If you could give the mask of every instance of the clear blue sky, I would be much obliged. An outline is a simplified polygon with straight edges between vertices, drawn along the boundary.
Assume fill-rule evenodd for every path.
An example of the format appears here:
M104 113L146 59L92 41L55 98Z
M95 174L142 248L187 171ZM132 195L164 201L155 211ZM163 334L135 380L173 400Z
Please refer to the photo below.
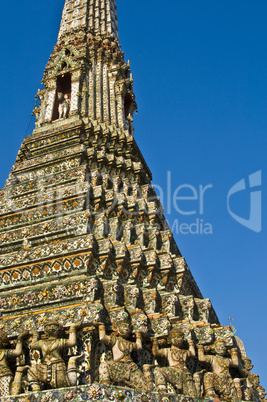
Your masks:
M238 336L243 340L247 351L255 366L253 371L261 375L261 384L267 388L266 358L266 208L265 195L266 191L267 73L267 4L265 0L252 1L214 0L171 0L164 2L160 0L135 0L117 0L119 19L120 38L126 58L131 60L139 113L135 120L135 137L154 176L153 182L163 188L165 197L164 206L167 211L167 172L171 171L172 179L171 194L181 185L188 184L192 189L182 189L192 196L193 187L199 197L199 186L213 185L205 194L203 214L197 201L177 201L180 210L196 213L192 215L184 215L175 211L173 203L170 212L166 216L171 225L191 224L201 219L212 226L213 235L175 234L176 240L204 296L210 298L222 324L228 325L228 317L233 317ZM64 0L20 1L14 2L2 2L0 19L1 49L0 77L1 81L0 106L1 128L1 164L0 187L3 187L20 145L26 132L34 105L34 97L39 87L45 65L56 41ZM257 171L262 171L262 212L262 231L257 233L241 225L232 218L227 210L227 194L232 186L244 178L248 187L248 176ZM232 196L230 203L232 212L248 220L250 206L249 191L243 191ZM28 134L33 130L32 120Z

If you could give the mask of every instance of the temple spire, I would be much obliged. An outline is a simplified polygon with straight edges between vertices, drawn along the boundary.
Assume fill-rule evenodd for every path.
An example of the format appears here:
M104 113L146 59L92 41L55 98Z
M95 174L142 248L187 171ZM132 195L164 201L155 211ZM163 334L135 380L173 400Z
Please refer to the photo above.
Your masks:
M240 339L234 336L233 325L222 327L209 299L204 299L175 241L164 214L164 210L151 182L152 176L133 137L132 116L135 106L130 70L113 30L115 1L100 0L66 0L59 39L47 64L43 81L45 88L37 92L41 104L36 106L37 125L33 133L25 138L0 197L0 400L22 402L28 401L79 400L165 401L237 401L267 402L257 375L250 372L253 366ZM113 5L113 15L107 5Z
M95 35L101 35L112 34L116 37L118 37L118 30L117 9L115 0L66 0L62 17L58 40L60 40L65 33L71 30L79 28L85 28Z
M116 0L65 0L62 19L57 43L50 57L45 70L43 81L45 89L38 92L37 96L40 100L40 104L36 106L34 112L37 118L36 127L45 126L65 119L89 119L94 125L104 124L126 130L129 135L133 135L133 114L137 107L133 90L133 82L129 63L124 62L124 54L121 50L118 37L118 28Z

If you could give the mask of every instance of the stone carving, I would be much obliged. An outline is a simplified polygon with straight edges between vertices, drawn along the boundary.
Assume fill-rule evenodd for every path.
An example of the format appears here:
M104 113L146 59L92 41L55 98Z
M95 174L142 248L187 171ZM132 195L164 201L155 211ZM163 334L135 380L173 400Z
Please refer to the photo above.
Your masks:
M214 342L214 347L212 348L215 353L214 355L205 355L203 345L198 344L198 358L200 362L211 364L212 372L205 373L204 378L204 383L205 397L210 398L214 398L216 394L221 398L229 400L237 398L237 394L235 384L230 374L229 369L231 367L238 367L239 365L238 353L236 348L231 348L231 358L225 357L227 353L226 345L224 340L220 339Z
M71 103L69 98L67 94L64 95L63 93L59 92L58 95L59 106L58 109L59 115L59 119L67 118L69 114L70 109L70 105Z
M261 402L265 402L267 401L265 389L261 386L258 386L257 390L259 398Z
M69 379L65 363L62 357L62 351L66 348L70 348L76 346L76 330L81 324L81 322L75 324L71 324L70 327L69 339L59 339L58 334L60 327L59 323L54 321L49 321L44 324L45 339L38 340L38 332L32 332L33 338L30 344L31 349L41 351L43 356L42 362L35 364L33 363L28 372L28 380L33 391L39 391L41 388L41 384L47 385L53 388L61 388L76 385L69 380L73 378L73 369L75 366L75 361L82 356L77 356L69 358L68 370L71 374Z
M243 381L243 394L242 396L244 400L249 401L265 401L265 396L266 394L264 388L260 386L260 382L259 377L257 374L251 373L253 366L250 359L246 357L243 357L242 360L243 366L241 370L241 374L243 378L242 383Z
M175 328L170 331L168 339L171 344L171 348L159 348L158 339L156 338L153 339L153 347L152 351L154 356L167 359L169 364L169 367L156 367L154 371L154 376L157 389L160 392L167 392L167 383L171 384L175 389L177 393L182 393L192 397L196 397L197 393L192 376L186 365L187 360L191 357L195 357L195 349L193 341L188 341L189 345L189 350L185 350L183 347L184 343L184 335Z
M258 375L254 373L250 373L249 378L249 380L252 386L251 393L252 401L258 401L259 396L258 393L258 388L260 385L260 380Z
M36 127L40 127L43 121L45 113L45 90L41 90L39 89L35 98L39 98L39 106L35 105L32 115L35 115L36 119Z
M242 361L243 365L241 372L242 377L244 377L243 382L243 399L247 401L255 401L254 392L253 386L251 380L251 374L250 372L253 367L252 363L251 365L251 360L246 357L243 357Z
M40 106L39 108L36 104L33 110L32 114L34 114L36 118L37 123L40 117Z
M165 349L159 346L166 341L154 337L152 350L147 348L148 344L143 345L139 323L136 327L136 342L130 341L132 331L127 310L116 309L112 312L113 322L113 331L110 336L106 334L105 325L101 322L92 321L92 316L86 320L87 324L94 322L94 326L99 328L99 340L112 348L112 358L105 352L105 358L101 360L99 370L100 384L126 386L147 392L154 388L151 369L155 367L154 374L155 385L158 392L168 392L170 386L177 393L181 393L189 397L196 397L203 393L206 398L210 398L216 395L225 400L232 400L236 399L259 402L266 402L264 387L260 387L259 376L250 372L253 367L251 360L246 357L242 357L242 365L235 348L231 348L231 358L227 357L226 342L220 339L205 349L212 350L215 354L209 355L204 353L204 345L198 345L198 359L200 363L209 363L213 371L208 373L204 370L198 371L190 358L196 358L194 342L189 339L189 349L185 347L185 336L180 327L176 327L171 330L167 339L171 346ZM22 339L28 337L28 330L18 336L17 344L15 349L7 348L8 343L6 334L0 331L0 340L0 396L13 395L20 395L22 387L22 379L24 372L28 370L28 381L33 391L38 391L44 386L52 388L64 388L78 385L78 373L77 364L85 355L77 356L77 348L76 329L82 323L70 324L70 332L69 339L59 339L59 326L58 321L46 321L43 315L45 337L39 341L37 332L32 331L33 338L29 345L34 361L30 367L24 365L24 359L22 349ZM88 333L90 340L90 349L85 341L87 334L80 345L87 354L86 366L88 370L92 353L95 336L91 328ZM15 377L6 360L11 357L20 357ZM139 368L131 356L132 351L140 353L138 361L143 363L143 373ZM239 369L242 378L232 379L229 369L231 366ZM67 368L63 355L64 348L72 348L73 355L69 358ZM87 371L86 385L92 381L91 373ZM160 366L153 364L153 356L159 359ZM31 319L27 327L36 327ZM74 315L69 311L65 313L66 318ZM168 367L163 367L164 360L168 362ZM81 313L81 317L85 318L85 314ZM147 330L143 332L148 336Z
M8 348L8 340L7 335L4 331L0 331L0 396L3 397L9 395L16 395L20 392L22 375L24 371L27 367L20 367L16 370L15 379L8 363L8 360L12 358L17 358L22 355L23 351L23 347L22 340L28 335L28 331L23 332L22 334L18 336L17 341L16 348L12 349Z
M112 348L113 360L102 361L99 368L100 383L107 384L115 383L137 389L144 390L150 390L150 385L149 383L151 378L149 370L145 370L144 375L130 356L133 351L142 351L142 335L138 331L136 334L136 343L128 340L131 334L131 327L128 320L122 320L113 325L113 332L110 336L106 334L105 325L101 323L95 323L99 328L99 340Z

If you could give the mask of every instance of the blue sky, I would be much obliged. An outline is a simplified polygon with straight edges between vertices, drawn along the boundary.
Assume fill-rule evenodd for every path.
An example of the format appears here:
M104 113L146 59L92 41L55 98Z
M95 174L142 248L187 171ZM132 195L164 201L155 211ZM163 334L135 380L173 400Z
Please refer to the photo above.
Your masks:
M167 218L174 232L178 244L204 296L210 298L222 324L228 325L228 317L232 317L239 337L244 341L248 356L254 364L253 372L260 374L262 386L267 387L266 358L266 218L265 197L266 187L267 77L267 5L266 1L172 0L165 2L158 0L135 1L117 0L120 37L126 60L130 58L139 112L135 119L135 137L153 174L153 182L162 189ZM0 16L1 54L0 74L1 80L0 104L1 132L0 155L1 159L0 188L3 186L29 125L28 135L33 129L33 118L30 124L35 95L39 87L45 65L56 41L64 0L20 1L2 3ZM262 186L253 189L262 192L262 231L258 233L243 226L231 217L227 209L227 195L232 186L244 178L247 189L249 176L260 170L262 174ZM248 190L234 194L230 200L231 211L244 219L250 219L250 194ZM196 232L196 222L212 227L212 234L182 234L186 227ZM212 186L204 193L203 204L199 204L200 186ZM172 200L176 192L176 196L194 196L195 200ZM167 189L167 178L171 175L171 184ZM255 207L259 218L259 202Z

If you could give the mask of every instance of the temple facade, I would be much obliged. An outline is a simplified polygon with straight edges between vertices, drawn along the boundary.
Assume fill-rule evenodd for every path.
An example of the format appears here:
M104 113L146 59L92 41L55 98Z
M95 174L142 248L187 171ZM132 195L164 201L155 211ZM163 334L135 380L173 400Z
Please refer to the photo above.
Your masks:
M84 400L153 401L172 401L201 399L229 401L237 400L265 402L265 390L260 385L259 376L252 372L253 366L240 339L235 336L233 328L221 325L209 299L203 297L176 243L164 217L163 208L151 183L152 175L134 139L133 115L137 108L129 62L125 62L119 41L116 0L66 0L57 42L46 66L42 82L43 88L37 92L38 103L35 107L36 126L32 134L24 139L4 188L0 192L0 396L2 401L80 401Z

